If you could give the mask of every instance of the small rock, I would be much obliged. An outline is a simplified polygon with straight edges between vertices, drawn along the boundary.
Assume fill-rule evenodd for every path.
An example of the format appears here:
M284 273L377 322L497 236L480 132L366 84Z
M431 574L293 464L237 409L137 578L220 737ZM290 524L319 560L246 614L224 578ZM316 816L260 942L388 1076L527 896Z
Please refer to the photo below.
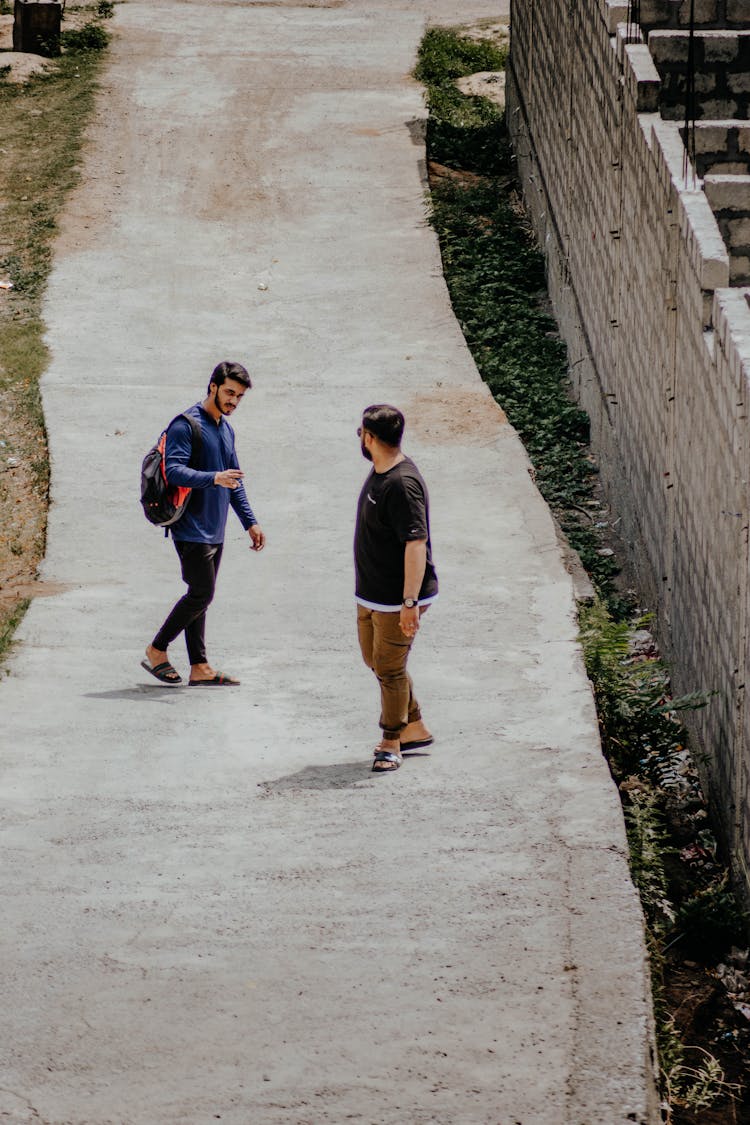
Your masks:
M479 96L487 98L502 108L505 104L505 71L486 71L467 76L456 80L457 87L464 94L470 96Z

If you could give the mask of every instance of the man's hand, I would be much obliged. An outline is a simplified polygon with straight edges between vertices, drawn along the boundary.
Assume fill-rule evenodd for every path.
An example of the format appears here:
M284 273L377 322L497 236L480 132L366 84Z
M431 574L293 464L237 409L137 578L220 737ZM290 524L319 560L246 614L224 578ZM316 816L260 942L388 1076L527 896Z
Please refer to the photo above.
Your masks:
M416 606L410 609L402 605L400 612L400 618L399 622L402 633L408 637L414 637L419 628L420 616L420 608Z
M216 473L214 477L214 484L232 490L238 486L244 475L242 471L238 469L227 469Z
M259 524L254 524L248 529L248 533L251 539L251 550L258 552L264 548L266 540L265 534Z

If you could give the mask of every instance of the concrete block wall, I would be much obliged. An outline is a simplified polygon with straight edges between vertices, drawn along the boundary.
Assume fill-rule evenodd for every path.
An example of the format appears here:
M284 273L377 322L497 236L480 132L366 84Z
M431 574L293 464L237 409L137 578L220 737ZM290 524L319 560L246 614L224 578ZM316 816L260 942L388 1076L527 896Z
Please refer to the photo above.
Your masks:
M750 116L750 30L697 30L694 37L696 72L695 84L697 97L696 116L700 119L734 118L747 120ZM664 116L676 120L685 120L685 77L688 54L689 35L686 30L670 30L656 29L648 34L648 46L662 80L661 110Z
M708 174L727 174L750 175L750 121L734 120L710 120L696 123L694 139L696 170L699 177L703 177Z
M727 174L710 173L705 176L704 183L705 194L716 217L720 230L731 256L730 280L732 285L750 285L750 174L731 173Z
M695 0L694 7L695 26L699 28L741 28L747 26L747 0ZM691 6L690 0L640 0L640 25L647 30L657 27L662 28L675 28L688 27L690 22ZM622 15L619 19L623 20L627 17ZM611 0L612 4L620 0Z
M656 611L660 642L671 666L675 693L714 689L716 693L707 709L687 714L698 750L705 757L704 778L735 867L750 894L750 720L744 686L750 673L750 631L748 627L748 487L750 443L747 403L750 368L750 289L732 288L729 252L700 179L685 166L681 124L662 118L663 84L643 37L615 20L621 6L611 0L512 0L511 49L507 81L507 116L532 223L546 254L551 298L568 349L574 393L589 415L602 484L618 517L630 568L648 604ZM711 160L711 174L720 179L723 144L735 179L746 171L747 124L730 117L696 132L696 151ZM740 19L730 0L717 0L712 19ZM738 241L750 229L736 225Z

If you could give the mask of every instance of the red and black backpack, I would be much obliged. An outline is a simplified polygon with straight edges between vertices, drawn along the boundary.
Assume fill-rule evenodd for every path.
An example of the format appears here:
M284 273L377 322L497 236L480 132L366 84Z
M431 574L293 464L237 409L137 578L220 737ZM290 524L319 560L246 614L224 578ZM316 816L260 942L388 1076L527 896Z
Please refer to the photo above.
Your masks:
M181 518L187 506L192 489L188 487L169 485L166 475L165 457L168 426L161 434L159 440L146 454L142 462L141 475L141 503L147 520L153 524L167 529ZM184 418L189 422L192 432L192 442L191 453L188 465L192 468L198 468L202 445L201 427L199 421L187 412L175 417L170 424L180 418Z

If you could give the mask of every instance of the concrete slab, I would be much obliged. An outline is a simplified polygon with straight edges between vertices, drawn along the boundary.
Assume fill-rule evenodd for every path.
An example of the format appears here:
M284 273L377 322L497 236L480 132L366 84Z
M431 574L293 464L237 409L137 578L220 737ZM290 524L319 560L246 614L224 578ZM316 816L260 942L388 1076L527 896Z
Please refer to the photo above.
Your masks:
M523 448L479 379L449 305L434 237L424 215L423 95L408 75L427 19L454 21L455 5L431 0L330 0L316 4L130 0L116 9L113 45L78 189L66 213L45 309L52 363L43 387L54 468L45 597L33 603L1 688L5 1033L0 1116L12 1122L138 1125L344 1122L572 1125L656 1121L649 1049L650 1010L639 907L628 874L620 805L598 745L596 718L576 639L572 591L548 511L532 484ZM256 384L234 421L252 500L268 534L268 549L256 559L232 526L209 630L212 655L244 685L215 695L162 689L138 669L143 648L179 590L173 547L143 521L136 499L140 458L166 419L199 397L209 370L222 357L247 362ZM411 664L437 745L386 780L368 774L377 714L375 685L357 658L352 599L351 537L354 502L366 470L354 432L363 406L393 400L408 415L408 446L430 482L441 599L427 617ZM498 15L495 2L462 4L460 20Z

